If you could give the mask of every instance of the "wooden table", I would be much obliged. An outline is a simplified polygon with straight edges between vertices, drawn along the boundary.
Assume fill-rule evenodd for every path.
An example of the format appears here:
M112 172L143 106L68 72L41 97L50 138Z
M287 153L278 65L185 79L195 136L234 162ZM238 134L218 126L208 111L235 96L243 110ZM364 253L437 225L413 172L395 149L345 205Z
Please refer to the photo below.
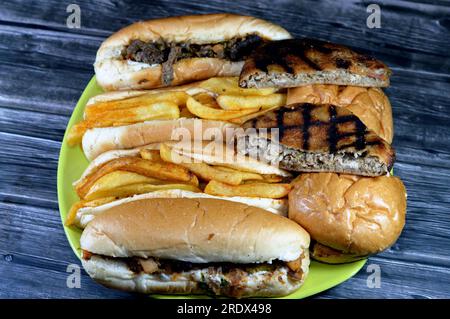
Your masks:
M395 146L398 158L394 172L403 179L408 191L408 206L407 223L401 237L393 247L381 254L370 258L366 266L353 278L339 286L320 294L317 298L429 298L450 297L450 26L450 5L444 1L377 1L381 7L381 28L369 29L366 24L368 0L365 4L358 1L297 1L293 0L235 1L202 0L192 1L154 1L150 4L121 1L75 1L81 9L81 29L68 29L66 7L73 1L27 1L9 0L0 3L0 298L129 298L133 295L113 291L96 284L84 273L81 279L81 288L67 289L67 265L78 262L65 237L59 216L56 189L56 175L60 146L67 122L79 96L94 72L92 66L98 46L112 32L137 20L176 15L226 11L257 16L280 24L299 37L306 36L342 43L372 54L386 62L394 72L391 85L386 91L392 103L395 123ZM367 265L378 264L381 270L381 288L369 288Z

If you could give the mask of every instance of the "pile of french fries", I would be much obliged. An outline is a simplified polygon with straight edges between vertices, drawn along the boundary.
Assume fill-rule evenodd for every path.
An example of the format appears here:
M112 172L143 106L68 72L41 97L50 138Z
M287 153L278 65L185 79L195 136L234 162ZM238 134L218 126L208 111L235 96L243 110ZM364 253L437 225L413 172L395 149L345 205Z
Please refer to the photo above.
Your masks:
M203 192L211 195L233 197L233 196L281 199L287 196L291 188L290 184L278 175L256 173L249 170L243 170L239 164L216 165L197 162L174 151L169 144L159 144L159 150L142 148L136 156L121 157L110 160L100 165L81 178L74 186L80 200L72 206L65 225L72 225L76 217L76 212L82 207L96 207L123 198L155 191L178 189L194 192Z
M192 90L193 86L189 89L173 88L162 90L146 91L140 95L117 100L101 101L87 105L84 114L84 119L72 127L68 136L68 143L72 146L80 143L84 134L90 128L120 126L153 120L168 120L183 117L191 118L195 117L203 119L227 121L237 124L241 124L253 118L286 104L286 93L279 93L276 88L249 89L239 88L237 77L223 77L221 78L213 78L194 84L199 90Z

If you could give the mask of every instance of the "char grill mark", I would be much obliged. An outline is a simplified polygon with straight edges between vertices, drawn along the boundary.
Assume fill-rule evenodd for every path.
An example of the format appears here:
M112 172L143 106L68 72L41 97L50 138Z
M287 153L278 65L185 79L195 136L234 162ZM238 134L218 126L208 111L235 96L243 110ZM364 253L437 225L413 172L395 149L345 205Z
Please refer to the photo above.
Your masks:
M269 55L265 54L261 54L256 56L255 59L255 66L259 69L265 72L268 72L268 66L272 64L276 64L281 67L288 73L294 73L294 69L290 66L285 55L280 52L276 52L274 53Z
M260 119L256 119L249 123L253 127L259 132L259 129L275 128L279 128L279 141L283 144L305 150L314 150L326 145L329 153L335 153L344 149L353 147L358 151L362 150L367 146L381 144L381 141L369 131L359 118L347 111L333 105L314 105L305 103L287 106L275 111L273 115L267 114ZM325 120L318 119L319 114L326 111L329 117Z
M332 123L329 128L328 134L329 150L332 154L336 152L337 141L337 137L336 120L336 115L337 115L335 106L333 104L329 109L329 117L330 123Z
M276 43L282 41L276 41L266 44L265 49L262 50L261 54L257 54L255 57L255 67L265 72L268 72L268 65L275 64L283 68L287 73L294 74L295 72L294 68L290 64L293 57L298 58L306 64L312 69L319 71L323 69L319 65L306 56L306 52L309 50L316 50L324 54L331 54L332 50L325 47L321 41L309 39L304 39L299 43L293 43L288 41L284 41L288 45L285 47L279 47Z
M310 136L309 131L311 123L311 105L307 104L309 105L305 105L302 111L303 123L303 128L302 132L303 140L303 149L308 150L309 150L309 140Z
M351 65L351 61L342 59L341 58L337 58L335 62L336 67L339 68L348 69Z
M333 53L333 49L328 48L325 46L326 42L310 39L303 39L299 41L284 40L271 42L265 45L259 54L256 54L254 59L256 68L264 72L268 72L268 66L274 64L275 64L283 68L287 73L294 74L295 72L294 68L290 65L293 59L297 58L314 70L319 71L324 70L321 66L308 57L307 53L310 51L315 51L325 55L330 55ZM348 69L351 65L351 61L338 58L335 63L338 68ZM280 42L284 42L285 46L279 46Z

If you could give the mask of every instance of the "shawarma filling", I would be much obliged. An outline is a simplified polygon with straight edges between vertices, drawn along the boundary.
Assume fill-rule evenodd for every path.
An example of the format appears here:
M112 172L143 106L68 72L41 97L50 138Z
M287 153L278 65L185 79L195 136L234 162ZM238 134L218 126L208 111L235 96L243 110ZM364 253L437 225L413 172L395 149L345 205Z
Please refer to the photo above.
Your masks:
M123 265L136 276L145 275L150 275L152 280L163 281L167 282L174 281L195 281L203 293L211 293L216 295L220 295L236 297L241 297L247 293L249 289L262 289L275 286L292 286L302 281L304 276L302 268L302 262L305 257L303 253L297 260L290 262L285 262L276 260L271 263L247 264L221 263L209 263L205 264L153 258L140 258L136 257L126 258L115 258L93 254L83 251L83 259L88 260L91 258L101 258L110 262L119 262Z
M150 65L157 64L162 64L163 72L163 83L167 85L173 80L173 64L180 60L190 58L215 58L224 59L232 61L242 61L258 46L264 42L262 38L255 34L251 34L244 37L236 37L229 40L215 43L198 44L190 43L189 41L177 43L166 42L162 40L146 42L138 39L130 41L130 44L123 49L122 54L123 59L138 62L145 63Z

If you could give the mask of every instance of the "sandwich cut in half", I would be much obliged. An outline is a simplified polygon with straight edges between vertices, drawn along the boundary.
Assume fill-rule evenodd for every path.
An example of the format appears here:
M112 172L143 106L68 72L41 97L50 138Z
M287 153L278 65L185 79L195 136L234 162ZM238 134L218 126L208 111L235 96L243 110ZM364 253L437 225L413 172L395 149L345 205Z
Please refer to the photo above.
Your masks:
M82 263L86 271L92 278L106 286L123 290L148 294L158 293L169 294L209 294L241 298L246 297L279 296L290 294L301 286L308 272L309 264L309 256L308 249L310 241L308 233L296 223L284 217L278 216L261 209L243 204L213 199L201 199L173 198L171 199L149 199L131 202L112 208L92 221L83 232L80 243L83 254Z
M345 108L328 104L316 105L305 103L286 105L275 111L271 111L244 124L244 128L254 128L255 131L239 136L238 152L251 156L256 157L260 160L279 165L283 169L301 172L329 172L344 173L367 176L378 176L388 174L392 168L395 158L395 152L391 146L363 124L361 120Z
M264 42L291 38L290 34L281 27L264 20L252 17L230 14L207 14L205 15L179 16L138 22L120 30L106 39L98 50L96 60L94 65L98 83L104 90L145 89L177 85L218 76L239 76L245 59L251 51Z
M323 41L304 38L306 39L291 39L271 42L262 46L251 54L246 61L240 76L240 87L296 87L309 84L325 84L348 85L368 87L385 87L389 86L390 69L382 62L369 56L357 53L344 46Z
M287 216L287 197L290 190L291 174L267 163L235 153L234 149L229 149L223 144L216 144L213 149L210 144L200 144L192 148L186 148L192 143L153 143L140 148L108 151L95 158L89 165L78 180L72 184L80 200L73 204L66 219L65 225L83 228L96 217L113 207L129 202L152 198L216 198L257 207L282 216Z

